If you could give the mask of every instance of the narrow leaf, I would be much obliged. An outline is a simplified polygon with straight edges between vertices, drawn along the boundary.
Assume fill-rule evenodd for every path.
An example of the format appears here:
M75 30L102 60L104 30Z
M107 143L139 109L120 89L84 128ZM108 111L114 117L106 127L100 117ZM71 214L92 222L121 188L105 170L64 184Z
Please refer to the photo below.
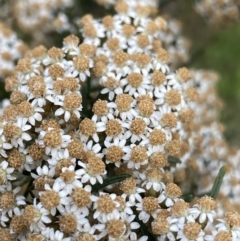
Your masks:
M225 174L226 170L226 167L224 166L222 167L221 167L216 178L210 193L210 196L215 199L216 199L217 196L219 192L221 184L222 184L223 178Z
M185 194L187 195L182 195L181 198L186 202L191 202L193 199L194 198L192 194Z
M156 239L152 233L151 233L143 222L139 220L139 219L136 215L136 219L139 224L140 224L140 228L142 235L146 235L149 239L147 240L156 241Z
M95 192L96 192L105 187L112 184L120 182L126 179L127 178L131 177L131 175L127 174L122 174L124 175L113 176L115 177L110 177L104 180L102 184L99 184L99 183L92 186L92 193Z
M172 164L182 163L180 162L182 161L178 158L172 156L168 156L168 162Z

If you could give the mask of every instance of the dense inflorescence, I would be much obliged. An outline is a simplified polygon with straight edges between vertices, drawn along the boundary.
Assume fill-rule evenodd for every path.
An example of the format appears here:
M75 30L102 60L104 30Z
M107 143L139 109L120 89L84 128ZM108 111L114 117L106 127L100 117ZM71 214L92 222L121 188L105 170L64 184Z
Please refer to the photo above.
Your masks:
M0 51L0 78L1 80L7 77L11 74L18 59L22 58L27 49L26 45L21 41L13 31L0 22L0 46L1 44Z
M37 240L62 241L137 241L156 240L201 241L240 240L240 217L238 213L238 181L236 160L240 155L228 147L223 137L221 124L215 121L222 105L216 94L217 75L213 72L201 70L189 70L184 67L174 69L177 63L186 61L187 51L183 46L182 52L176 48L173 34L176 23L158 16L151 17L155 12L152 5L138 5L136 1L120 2L103 1L108 4L114 4L117 14L97 19L90 15L83 16L77 20L81 36L71 35L64 37L62 48L54 47L48 49L41 45L27 52L23 58L19 60L12 75L5 79L5 88L10 94L10 100L2 103L0 122L0 210L1 214L0 227L0 234L3 240L33 241ZM236 170L233 177L229 171L220 194L221 200L214 200L209 193L219 168L223 165ZM236 184L232 195L229 185ZM194 195L189 201L189 194Z
M238 22L239 20L240 1L238 0L228 0L224 1L220 0L202 0L197 3L195 7L196 10L200 15L208 20L210 24L216 27L221 26L226 26L230 24L231 23Z

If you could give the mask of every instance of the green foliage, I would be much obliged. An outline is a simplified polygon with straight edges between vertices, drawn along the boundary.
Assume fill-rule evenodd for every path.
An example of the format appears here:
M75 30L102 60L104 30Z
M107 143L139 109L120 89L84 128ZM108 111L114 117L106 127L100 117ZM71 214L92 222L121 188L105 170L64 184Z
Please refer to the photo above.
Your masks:
M216 199L220 189L223 179L224 176L226 171L226 167L224 166L222 167L221 167L217 176L214 182L212 189L210 193L210 196L215 199Z
M123 174L125 175L120 175L112 177L110 177L104 180L102 184L99 184L99 183L92 186L92 193L99 191L99 190L112 184L118 183L126 179L127 178L132 177L128 174Z

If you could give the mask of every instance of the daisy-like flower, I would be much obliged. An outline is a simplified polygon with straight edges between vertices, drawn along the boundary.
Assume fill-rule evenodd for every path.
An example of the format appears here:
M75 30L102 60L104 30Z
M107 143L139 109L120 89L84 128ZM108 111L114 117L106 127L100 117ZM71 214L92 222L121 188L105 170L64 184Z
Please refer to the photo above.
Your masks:
M55 169L57 165L58 164L63 160L70 160L73 166L75 166L76 160L76 158L71 158L71 155L70 157L68 149L66 149L58 151L57 156L55 156L51 158L46 160L49 164L50 165L50 169Z
M172 136L170 130L167 130L160 127L162 126L159 126L155 128L149 128L148 131L148 137L141 141L141 144L144 144L148 146L149 150L149 154L151 155L156 152L163 151L163 148L167 141L171 141L172 140Z
M17 105L18 111L20 117L23 118L23 122L28 122L33 126L35 126L36 121L39 121L39 123L42 119L42 115L38 112L44 112L44 109L36 105L32 105L31 103L27 101L24 101Z
M175 184L174 183L170 183L166 185L166 189L163 191L161 193L158 198L159 203L164 203L167 207L171 207L179 198L182 194L182 192L180 188Z
M127 163L127 167L130 169L138 169L142 166L140 165L146 165L148 162L148 156L147 149L142 145L137 145L133 144L127 149L126 147L126 154L123 158L124 162Z
M155 191L156 192L160 192L165 189L165 185L162 181L163 177L163 172L164 171L153 168L155 169L151 169L147 170L144 174L145 174L144 180L146 180L142 183L142 187L146 188L147 190L151 190L151 189Z
M69 61L68 64L69 66L65 74L69 77L79 77L79 80L83 82L90 76L90 68L94 67L93 66L93 61L92 59L87 57L88 56L81 55L77 55L79 56L74 57L73 61Z
M24 210L23 217L24 221L25 221L27 226L29 227L30 231L33 231L38 232L46 228L44 223L50 223L51 221L51 219L47 216L49 215L49 211L44 208L40 202L39 201L38 205L35 197L33 204L34 205L27 205Z
M8 215L8 217L12 217L14 215L12 214L19 215L20 215L21 211L21 208L18 207L26 204L25 199L25 197L21 195L16 195L20 192L21 188L20 187L16 187L16 188L12 190L12 186L11 183L10 183L5 186L4 190L0 190L1 193L0 198L0 210L3 216L4 215Z
M127 129L124 134L124 139L126 139L130 138L131 143L133 143L133 144L137 141L143 140L147 138L146 136L147 132L147 126L145 121L141 118L138 117L133 120L128 122L124 122L123 125L123 126L127 128Z
M105 132L107 136L105 139L104 144L106 147L107 145L107 143L115 140L116 139L121 140L123 136L124 130L125 129L122 124L122 121L118 119L111 119L106 123Z
M234 212L229 212L225 214L225 218L223 219L219 219L217 220L221 222L219 224L215 225L215 229L216 228L218 232L223 231L227 231L231 232L231 235L234 241L240 239L240 216L238 213Z
M8 161L9 165L15 169L16 170L20 171L20 172L24 169L25 169L30 172L33 163L33 159L28 157L28 151L26 148L20 147L17 149L14 148L9 152L8 157Z
M145 95L147 92L148 91L150 82L149 79L148 75L146 76L141 74L137 72L132 72L125 78L121 80L121 82L124 86L126 85L124 92L130 93L128 94L136 98L140 95Z
M187 68L183 67L184 68L179 68L176 72L176 74L170 74L165 77L168 79L168 85L171 85L178 89L182 88L186 82L187 83L191 78L191 75Z
M41 76L36 76L27 81L29 82L27 83L28 87L28 92L27 97L28 95L28 101L31 100L32 100L31 106L37 106L42 107L46 105L46 100L49 99L52 101L52 96L54 93L54 91L52 89L52 85L51 81L46 78L44 78Z
M29 141L33 138L26 132L31 129L31 125L27 125L25 121L21 118L18 118L16 123L8 123L4 126L3 130L3 134L6 140L6 141L11 142L12 145L17 148L19 146L24 147L24 141Z
M64 210L63 210L59 213L61 214L59 217L59 227L61 232L68 233L72 233L76 232L81 229L82 226L88 221L84 216L80 210L78 210L77 206L73 204L67 204L69 205L65 205Z
M140 211L139 216L138 216L140 221L141 219L143 222L144 223L148 222L149 219L152 215L152 217L156 217L157 211L159 208L159 202L157 198L153 197L144 197L141 202L136 204L136 210Z
M187 203L183 200L178 200L180 201L175 202L173 206L171 207L172 217L173 222L181 228L183 227L185 223L190 222L195 222L195 220L191 214L190 213L189 203Z
M71 237L64 238L64 233L63 233L58 230L56 230L56 231L52 228L47 227L45 230L42 230L42 235L46 236L44 237L50 240L59 241L71 241Z
M105 37L104 29L102 24L99 21L91 19L91 20L84 24L83 28L81 30L83 38L84 43L91 44L95 46L99 46L100 44L100 40Z
M158 124L158 120L157 122L158 116L156 110L155 112L156 107L152 98L151 93L146 95L140 96L138 97L139 99L137 103L138 114L145 122L147 126L157 126Z
M122 24L122 22L128 24L132 23L131 22L131 19L129 13L129 6L124 2L118 2L115 7L115 9L118 14L114 16L116 17L116 19L120 21Z
M134 73L138 73L143 75L142 78L139 74L138 77L135 82L134 79L135 78L129 79L128 77L128 83L131 85L128 87L130 90L130 86L133 85L132 87L136 86L139 93L146 90L143 88L149 88L147 84L149 83L148 75L153 68L151 61L151 58L149 54L146 54L138 52L133 55L133 57L134 63L132 69L133 67L133 71L132 71L127 74ZM133 76L130 75L132 78L134 75ZM144 80L143 78L144 76Z
M82 188L82 182L78 180L81 178L81 169L74 171L75 167L72 165L68 167L63 167L59 177L60 178L56 179L67 193L68 194L70 194L71 193L73 188Z
M179 128L179 121L177 117L176 113L172 112L171 107L170 107L166 105L162 105L158 110L159 110L158 112L159 118L159 122L162 127L163 128L167 129L167 128L171 129L175 128Z
M169 68L167 64L170 60L170 56L168 52L165 49L162 48L158 49L158 50L156 54L154 59L153 57L152 63L154 71L155 70L160 70L164 73L165 73L169 72Z
M124 199L125 200L129 200L129 205L135 205L137 201L140 202L142 201L142 198L140 194L145 192L146 191L142 188L137 187L136 183L137 184L135 179L133 178L128 178L121 182L120 187L119 187L122 192L123 190L123 194L121 195Z
M129 48L128 49L128 53L133 54L137 52L150 53L151 49L152 51L152 46L151 44L149 35L142 33L137 35L136 35L131 38L132 39L128 41Z
M151 73L149 78L150 80L151 85L149 85L149 91L152 91L155 98L156 97L157 97L161 95L161 90L162 86L166 85L167 81L165 74L162 71L156 70L154 71L152 72L154 73Z
M88 142L86 141L90 138L88 137L92 137L95 142L98 143L99 141L98 132L102 132L105 130L106 126L106 124L102 122L97 122L95 123L94 121L87 118L83 119L79 125L79 131L81 139L84 142Z
M63 211L63 205L68 205L71 199L68 197L66 196L68 195L67 191L63 190L63 187L60 182L56 181L55 181L52 187L52 188L48 185L50 184L45 184L45 191L39 193L40 197L40 200L42 204L45 209L50 211L51 215L55 216L56 214L57 208L59 211Z
M84 217L87 217L89 214L89 208L90 208L92 203L92 199L94 199L94 196L90 194L92 189L90 185L87 185L83 188L74 188L72 191L70 196L71 196L73 203L77 206L78 210L82 213Z
M43 59L42 63L46 66L50 66L56 64L61 67L64 68L64 61L66 64L66 60L64 58L64 51L63 53L62 49L55 47L50 48L47 52L47 56ZM47 69L47 73L49 73L49 69Z
M107 56L110 56L114 55L117 51L128 48L127 47L126 42L123 38L116 36L113 37L108 39L107 40L103 45L103 47L102 49L98 49L97 54L103 53Z
M108 65L108 71L110 72L114 72L121 77L123 77L130 73L131 73L131 67L130 69L131 64L130 55L125 52L121 50L120 50L116 52L111 59Z
M65 135L63 130L59 128L48 128L46 131L42 130L41 132L40 130L39 136L37 142L40 146L45 147L45 151L46 155L52 154L50 155L55 156L56 156L58 152L59 151L66 148L71 141L71 136L69 135Z
M158 235L158 241L162 241L166 240L166 238L170 241L175 241L176 239L176 235L179 230L178 226L175 224L174 223L172 219L168 214L166 215L164 211L160 211L157 215L157 216L151 224L152 228L153 234Z
M104 154L104 153L101 152L101 148L102 149L99 143L97 143L94 145L93 146L94 142L91 140L89 141L85 144L84 145L84 150L87 154L87 155L91 154L89 155L93 155L99 158L103 158Z
M8 182L8 180L14 180L17 178L11 175L13 173L14 169L15 168L9 167L8 166L8 162L6 161L2 161L0 164L0 183L1 185L9 183Z
M100 121L106 124L109 118L110 119L114 119L114 117L111 111L110 107L111 103L109 103L105 100L98 99L93 105L93 106L92 110L94 114L91 119L93 121L96 123L96 122Z
M92 238L94 240L98 240L102 238L101 232L105 232L105 225L103 224L98 224L90 225L89 220L86 219L86 222L82 225L80 226L79 231L75 232L73 236L78 238L81 239L79 240L84 239L82 240ZM100 234L94 234L98 232L100 232Z
M108 194L100 192L100 193L99 197L93 197L93 199L94 203L93 208L97 210L94 213L93 217L102 223L106 223L106 222L111 220L112 219L118 219L120 216L118 209L117 209L120 205L116 200L115 202L116 196L116 194Z
M123 220L126 226L126 230L124 234L124 237L129 237L131 241L132 240L137 240L137 232L133 231L135 230L137 231L140 226L140 224L139 223L134 221L136 216L137 215L130 215L126 213L123 212L119 215L121 216L121 220Z
M166 105L170 107L175 109L179 109L182 102L182 97L180 93L177 89L173 89L173 88L167 85L167 86L162 85L159 89L161 89L160 90L157 95L157 99L155 100L155 104L160 107L161 106Z
M201 228L201 225L197 223L193 222L190 222L185 224L182 230L179 230L178 234L177 235L177 239L179 239L181 241L204 241L204 235L205 235Z
M78 117L76 118L80 118L80 112L82 109L82 96L76 93L68 93L68 94L60 96L59 95L55 102L55 105L59 105L62 106L55 111L55 116L59 116L64 115L64 118L65 122L68 122L71 116L72 115L74 114Z
M0 154L1 156L6 158L7 156L5 149L6 150L10 150L12 147L13 146L9 143L7 143L5 138L4 135L0 135Z
M131 215L131 217L133 213L132 206L133 208L133 204L130 203L130 202L126 200L127 196L123 197L124 196L118 196L115 198L115 202L116 200L120 205L119 207L118 205L118 210L121 216L121 218L125 217L125 215Z
M123 87L122 89L121 79L122 75L121 74L117 74L117 75L112 72L109 71L106 76L103 76L99 81L100 84L104 87L101 91L100 93L103 94L107 94L108 92L108 98L109 100L113 100L115 96L123 93Z
M38 166L36 170L37 173L31 173L31 176L35 179L33 183L36 190L40 191L44 191L45 189L45 184L49 184L51 187L54 183L54 179L53 178L55 174L55 169L53 168L49 168L48 166L44 165L42 166L44 167Z
M126 149L129 149L124 145L126 144L126 140L124 139L121 140L115 139L113 143L107 142L105 143L107 148L105 149L103 149L103 154L105 154L106 158L106 164L113 163L115 166L120 167L121 163L121 161L124 157Z
M15 69L17 72L17 77L20 83L22 84L26 84L28 80L32 77L37 76L35 75L40 75L40 70L39 72L40 66L40 64L38 63L34 63L34 61L29 58L24 58L19 60L17 65L15 68Z
M135 107L134 99L129 95L127 94L121 94L117 96L115 100L115 103L110 103L109 106L114 109L112 111L114 114L114 116L119 117L122 121L131 120L135 117L137 116L137 112L136 112L134 107Z
M106 173L106 167L104 163L101 159L93 155L88 158L87 163L84 163L80 161L77 163L83 168L76 171L79 173L77 174L81 176L81 182L84 183L88 182L89 180L92 185L93 185L98 181L99 183L103 183L103 177Z
M79 39L77 36L73 35L70 35L66 37L63 40L63 46L62 48L63 52L67 54L68 52L71 55L77 55L78 51Z
M118 34L120 31L122 26L121 22L117 17L116 15L112 17L112 16L109 15L107 16L102 19L102 23L105 31L105 35L106 35L108 39L114 36L118 35ZM113 0L109 0L111 1ZM123 39L124 41L124 38Z
M212 223L216 214L215 210L217 206L216 202L211 197L205 196L197 200L197 204L196 204L190 209L190 213L192 214L194 218L198 220L200 224L205 223L203 222L208 222Z
M217 232L216 230L213 230L211 235L206 235L205 238L206 241L213 241L220 240L224 240L228 241L233 240L232 237L231 232L226 230L221 231Z

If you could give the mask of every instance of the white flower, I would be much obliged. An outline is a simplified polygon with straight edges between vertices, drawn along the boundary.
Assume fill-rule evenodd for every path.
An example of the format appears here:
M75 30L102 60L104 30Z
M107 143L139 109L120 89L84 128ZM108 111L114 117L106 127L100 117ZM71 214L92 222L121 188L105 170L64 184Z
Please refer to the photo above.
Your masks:
M37 167L36 171L37 173L38 174L32 173L31 172L31 176L35 179L36 179L42 176L46 176L52 178L54 177L55 173L55 169L51 168L47 167L49 166L44 165L41 167L42 166Z
M3 184L7 184L8 182L8 180L14 180L17 178L10 175L14 172L14 168L10 167L8 167L8 162L6 161L2 161L0 164L0 183Z
M130 193L127 194L125 193L120 196L123 197L125 200L128 196L129 202L130 205L135 205L136 203L136 201L141 202L142 200L142 198L140 194L145 192L145 189L137 187L136 186L135 190Z
M103 158L104 154L101 151L101 147L99 143L97 143L94 145L93 146L93 141L91 140L89 141L85 144L84 142L84 150L87 152L92 154L97 157L102 158Z
M108 92L108 98L109 100L113 100L115 96L123 93L123 89L122 87L121 80L120 80L122 75L120 74L115 75L113 72L108 71L105 77L104 75L99 81L100 84L106 88L103 88L100 93L103 94L107 94Z
M57 182L58 180L61 186L62 186L64 190L66 190L68 194L71 194L73 188L77 188L78 187L82 188L82 182L77 179L80 179L81 177L81 169L74 171L75 167L72 165L68 167L63 167L62 169L62 173L61 173L59 178L56 179Z
M46 131L40 131L38 138L36 141L40 146L45 147L45 151L46 155L49 155L56 156L58 152L65 149L72 140L70 135L65 135L63 130L62 129L58 129L48 128L48 130Z
M7 156L6 152L4 151L6 150L10 150L12 147L13 146L9 143L7 143L5 138L2 134L0 137L0 155L6 158Z
M63 149L65 150L59 150L56 156L55 156L51 158L46 160L50 165L51 168L55 169L56 165L60 162L62 161L60 160L68 159L73 163L71 164L75 166L76 160L76 158L72 158L70 157L68 149Z
M51 221L51 219L47 216L49 215L49 211L44 208L40 202L37 205L36 198L34 198L34 200L33 205L29 205L25 207L25 210L23 215L26 215L26 217L28 213L33 213L34 211L34 217L31 217L31 220L27 220L29 226L30 231L35 231L37 232L42 230L46 228L44 224L45 223L50 223Z
M177 238L178 239L181 241L204 241L204 237L205 233L202 231L201 227L202 226L197 223L193 222L188 222L188 223L184 225L183 229L178 231Z
M137 232L133 231L136 230L140 228L140 224L139 223L134 221L134 220L136 216L137 215L130 215L126 213L122 212L120 215L121 219L126 225L126 230L124 234L124 237L129 237L131 241L133 238L133 240L137 240Z
M42 233L47 239L57 241L71 241L71 238L70 237L64 238L64 233L63 233L58 230L54 231L54 229L52 228L47 227L46 229L42 231Z
M68 122L71 116L71 115L75 114L77 118L80 118L80 112L82 109L82 103L81 105L82 98L80 94L78 93L69 93L65 95L58 95L58 98L56 98L54 103L57 107L58 105L60 106L55 112L55 116L60 116L64 114L64 118L65 122ZM72 103L69 103L70 102Z
M16 123L13 125L17 128L19 128L19 133L12 138L11 140L11 144L15 147L17 148L19 146L24 147L24 141L29 141L33 138L27 133L26 132L31 129L31 125L27 125L25 121L21 118L18 118Z
M21 190L21 188L20 187L16 187L16 188L12 190L12 186L10 182L7 186L5 186L4 190L1 190L1 195L0 199L2 199L6 198L4 194L6 194L8 198L8 203L5 203L3 208L0 208L2 215L7 215L11 218L13 214L18 215L20 215L21 211L21 208L18 207L26 204L25 199L25 197L21 195L17 195ZM12 200L10 199L13 198Z
M120 206L120 205L116 200L115 202L116 194L112 193L113 194L108 194L100 192L100 193L99 197L93 196L92 199L94 203L93 206L94 209L96 209L93 216L95 220L96 219L101 223L105 223L110 220L113 219L119 219L120 215L118 209L116 208Z
M107 173L105 169L105 165L101 159L93 156L94 157L90 157L87 164L80 161L77 163L82 167L84 168L77 170L79 176L80 174L81 178L81 182L84 183L88 182L89 180L92 185L93 185L98 181L99 183L103 183L103 176Z
M48 185L50 184L45 184L45 191L51 191L56 193L59 197L59 202L58 206L54 207L53 207L50 209L49 210L52 216L55 216L56 214L57 208L60 211L64 209L63 206L64 205L68 205L70 203L71 199L71 198L66 196L68 195L67 191L63 190L63 185L62 187L61 183L56 180L54 183L52 188ZM41 192L39 193L40 197L45 193L50 194L46 192ZM45 196L44 198L46 198Z
M114 142L112 143L106 141L105 144L107 148L108 149L103 149L103 153L106 157L106 164L113 163L115 166L120 167L122 158L124 157L125 150L129 148L125 146L126 142L126 139L118 140L120 139L114 139ZM114 150L115 150L115 154L113 158L115 159L110 158L113 156L108 154L114 154L111 152ZM116 153L116 150L120 151L118 152L120 153ZM110 153L109 152L110 150Z

